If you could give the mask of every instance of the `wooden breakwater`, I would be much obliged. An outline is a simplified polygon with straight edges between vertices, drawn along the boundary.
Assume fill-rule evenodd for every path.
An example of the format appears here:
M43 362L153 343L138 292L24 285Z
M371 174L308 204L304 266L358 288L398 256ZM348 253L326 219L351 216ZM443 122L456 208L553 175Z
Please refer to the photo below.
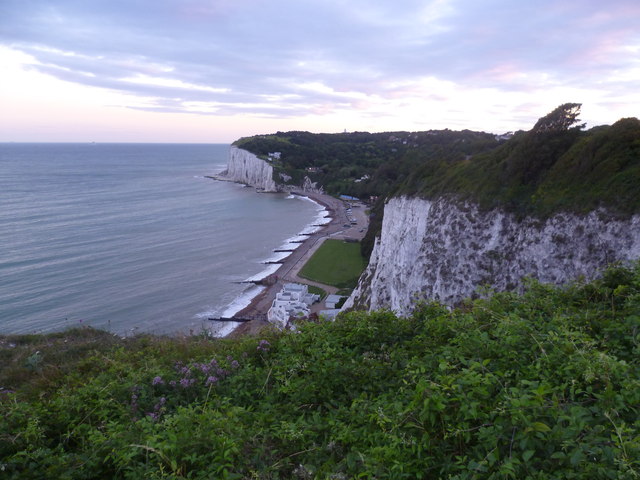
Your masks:
M209 317L208 320L218 322L234 322L243 323L251 321L266 321L267 319L266 314L257 314L252 316L230 317Z
M209 317L208 319L209 321L224 322L238 322L242 323L247 322L252 320L251 318L239 317L240 318L228 317Z
M271 274L261 279L249 279L241 281L235 281L231 283L238 284L250 284L267 286L272 285L277 282L279 278L276 272Z

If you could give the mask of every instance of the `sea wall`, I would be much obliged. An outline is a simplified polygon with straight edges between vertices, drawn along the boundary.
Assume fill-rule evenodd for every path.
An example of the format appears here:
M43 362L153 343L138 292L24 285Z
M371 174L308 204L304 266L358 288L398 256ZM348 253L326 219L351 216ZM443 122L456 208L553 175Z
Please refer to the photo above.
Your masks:
M381 235L376 241L368 266L360 279L358 286L345 305L345 309L353 307L371 309L389 308L403 315L410 313L417 299L434 299L450 305L474 294L480 285L490 285L498 290L519 289L526 275L547 283L560 284L582 276L589 279L610 262L632 260L640 257L640 215L625 219L616 218L602 209L585 215L559 213L545 220L526 218L522 220L500 210L481 211L472 203L458 203L445 199L431 200L403 197L390 199L385 208Z
M244 183L264 192L276 192L278 189L273 177L273 168L268 162L245 150L232 146L230 150L227 170L222 175L225 179L236 182Z

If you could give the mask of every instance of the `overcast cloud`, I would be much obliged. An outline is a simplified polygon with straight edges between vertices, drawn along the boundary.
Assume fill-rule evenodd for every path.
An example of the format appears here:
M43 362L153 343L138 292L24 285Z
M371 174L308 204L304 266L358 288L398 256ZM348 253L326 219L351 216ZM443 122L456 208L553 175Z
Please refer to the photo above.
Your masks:
M347 0L1 0L0 5L0 44L28 54L34 59L27 67L65 81L127 93L141 99L140 104L123 106L161 112L187 112L222 116L245 115L290 118L357 110L367 117L390 115L385 109L421 100L443 109L457 92L487 89L498 95L519 94L516 100L496 101L488 114L509 115L516 126L548 113L540 110L547 89L598 92L597 101L602 111L614 108L629 116L638 116L640 71L640 4L637 0L538 0L534 1L492 0ZM583 98L565 98L566 102L584 102Z

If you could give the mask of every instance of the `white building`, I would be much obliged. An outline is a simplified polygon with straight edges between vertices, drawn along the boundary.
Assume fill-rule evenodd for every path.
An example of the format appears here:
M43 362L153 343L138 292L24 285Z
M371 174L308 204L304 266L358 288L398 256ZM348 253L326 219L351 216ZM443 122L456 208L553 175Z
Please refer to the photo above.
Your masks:
M340 300L345 297L338 295L332 294L327 296L325 301L325 305L327 309L335 309L337 304L341 301Z
M272 305L267 314L267 318L269 322L275 324L278 328L283 329L288 325L290 318L305 318L309 316L310 312L310 306L315 302L319 300L319 295L309 293L307 285L291 283L287 283L280 292L276 294L276 298L273 300Z

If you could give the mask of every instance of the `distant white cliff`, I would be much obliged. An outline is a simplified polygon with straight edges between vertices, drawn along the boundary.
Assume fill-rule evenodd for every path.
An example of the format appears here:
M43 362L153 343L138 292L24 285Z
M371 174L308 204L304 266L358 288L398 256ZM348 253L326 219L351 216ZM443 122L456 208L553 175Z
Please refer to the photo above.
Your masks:
M277 185L273 179L273 168L268 162L261 159L252 153L231 145L228 162L227 170L220 175L223 178L235 182L244 183L264 192L274 192L278 191Z
M292 178L284 173L279 174L281 182L277 184L273 178L273 166L267 161L261 159L252 153L231 145L230 149L227 170L215 177L219 179L242 183L249 185L263 192L278 192L296 190L312 193L324 193L323 187L316 182L312 182L308 176L304 176L303 181L301 185L296 185L289 183Z
M417 299L434 299L450 305L474 294L480 285L490 285L498 290L517 289L522 286L523 277L529 276L546 283L564 283L582 276L588 279L611 262L632 260L640 258L640 215L619 219L600 209L583 216L561 212L545 220L530 218L520 220L511 214L499 210L481 211L473 204L440 199L434 201L415 198L398 197L390 200L385 207L381 236L376 241L368 267L361 277L357 288L344 306L371 309L389 308L402 315L410 313Z

